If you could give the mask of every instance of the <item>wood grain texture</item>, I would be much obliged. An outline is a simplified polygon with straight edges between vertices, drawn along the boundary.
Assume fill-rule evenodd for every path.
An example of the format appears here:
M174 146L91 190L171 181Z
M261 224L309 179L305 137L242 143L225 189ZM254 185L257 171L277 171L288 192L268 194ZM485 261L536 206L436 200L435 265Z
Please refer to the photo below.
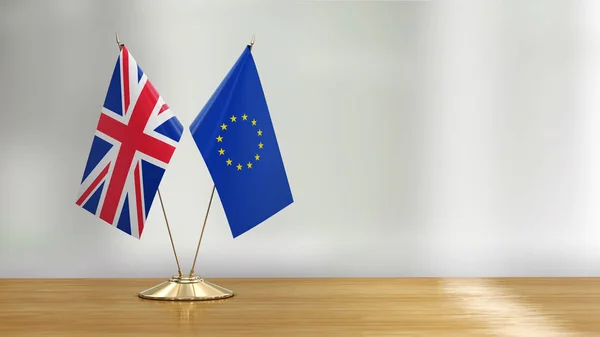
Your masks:
M348 336L528 336L600 336L600 279L591 278L525 279L412 279L207 279L236 292L234 298L213 302L168 302L144 300L137 297L138 292L164 281L160 279L34 279L22 280L0 279L0 336L149 336Z

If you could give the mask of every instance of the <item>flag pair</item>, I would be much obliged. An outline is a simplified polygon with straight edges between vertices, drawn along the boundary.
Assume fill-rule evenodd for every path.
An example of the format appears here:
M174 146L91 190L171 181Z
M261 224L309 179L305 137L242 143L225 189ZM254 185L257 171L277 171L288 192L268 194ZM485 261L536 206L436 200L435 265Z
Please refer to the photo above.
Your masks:
M127 48L123 44L112 75L82 178L76 204L111 225L130 235L139 239L160 183L184 131L184 127L149 80ZM209 170L224 209L233 237L237 237L261 223L292 203L293 199L274 129L250 46L247 46L211 97L189 127L193 139Z

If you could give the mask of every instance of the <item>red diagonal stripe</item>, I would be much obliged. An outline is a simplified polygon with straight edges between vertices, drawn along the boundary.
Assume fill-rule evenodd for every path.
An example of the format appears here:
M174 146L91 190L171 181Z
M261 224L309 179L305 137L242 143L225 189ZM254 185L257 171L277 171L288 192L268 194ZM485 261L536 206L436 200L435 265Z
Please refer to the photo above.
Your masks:
M158 113L158 115L159 115L168 109L169 109L168 105L166 104L167 103L163 104Z
M77 201L76 204L80 206L83 204L83 203L89 196L97 187L106 175L108 172L110 163L109 162L106 166L96 178L85 191Z

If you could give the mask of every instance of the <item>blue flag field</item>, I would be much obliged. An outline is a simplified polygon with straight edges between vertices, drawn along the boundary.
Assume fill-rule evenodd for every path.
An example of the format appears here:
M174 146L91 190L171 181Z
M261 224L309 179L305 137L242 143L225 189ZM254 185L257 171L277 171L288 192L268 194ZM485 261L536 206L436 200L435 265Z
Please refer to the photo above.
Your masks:
M253 228L294 202L280 150L259 76L251 51L251 47L247 46L209 100L190 126L192 136L206 164L214 183L225 212L232 234L234 238Z

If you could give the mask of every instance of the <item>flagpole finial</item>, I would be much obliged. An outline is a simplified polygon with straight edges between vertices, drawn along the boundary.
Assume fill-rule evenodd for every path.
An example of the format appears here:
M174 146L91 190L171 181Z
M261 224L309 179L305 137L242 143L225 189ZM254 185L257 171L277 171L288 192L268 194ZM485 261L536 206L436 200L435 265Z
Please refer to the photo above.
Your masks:
M118 32L115 33L116 42L118 46L119 50L121 50L123 46L123 45L120 41L119 39Z
M250 50L251 50L255 42L255 35L253 34L252 38L249 44Z

